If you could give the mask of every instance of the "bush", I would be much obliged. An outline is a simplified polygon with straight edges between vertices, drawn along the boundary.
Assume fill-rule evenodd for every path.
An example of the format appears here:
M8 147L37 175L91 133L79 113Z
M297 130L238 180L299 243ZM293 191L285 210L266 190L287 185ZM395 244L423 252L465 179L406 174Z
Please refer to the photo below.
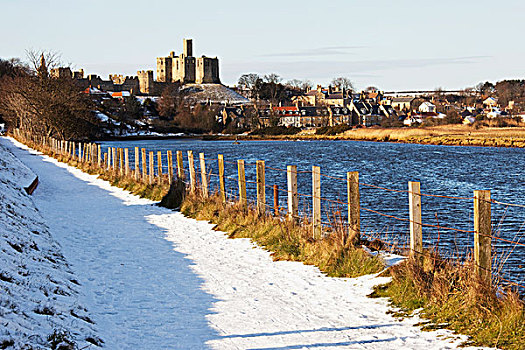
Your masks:
M316 129L316 135L336 135L351 129L350 125L344 124L339 124L341 125L331 126L332 127L328 126L321 127Z

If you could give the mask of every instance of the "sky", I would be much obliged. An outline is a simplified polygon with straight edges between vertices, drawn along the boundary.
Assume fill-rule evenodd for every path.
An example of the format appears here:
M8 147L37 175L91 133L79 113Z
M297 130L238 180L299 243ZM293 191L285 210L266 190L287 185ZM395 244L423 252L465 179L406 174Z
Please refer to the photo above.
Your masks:
M26 57L26 50L49 50L61 53L62 61L76 69L83 68L86 74L97 74L104 78L111 74L136 75L137 70L156 70L156 57L167 56L170 51L181 52L183 38L193 38L194 55L220 58L220 77L224 84L232 85L245 73L278 74L286 81L292 79L309 80L315 84L327 85L335 77L349 77L357 89L374 86L386 91L452 89L471 87L480 82L525 78L525 48L523 44L525 5L524 0L433 0L377 0L373 1L341 0L320 1L302 0L269 0L253 2L233 0L214 1L134 0L92 0L88 1L62 0L0 0L0 58Z

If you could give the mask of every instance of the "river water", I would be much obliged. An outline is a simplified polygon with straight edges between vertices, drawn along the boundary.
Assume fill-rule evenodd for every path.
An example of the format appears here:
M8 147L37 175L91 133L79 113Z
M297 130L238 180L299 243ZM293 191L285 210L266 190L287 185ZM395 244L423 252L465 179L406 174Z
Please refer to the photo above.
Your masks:
M492 199L503 202L525 205L524 177L525 149L512 148L446 146L346 141L242 141L239 145L229 141L205 141L193 139L117 141L102 143L103 153L110 147L130 148L130 164L134 164L134 147L144 148L148 151L163 151L164 158L167 150L183 151L187 167L186 151L193 150L198 170L198 152L205 152L208 170L217 175L217 154L224 154L227 191L235 195L237 191L237 159L244 159L246 163L246 181L255 181L255 160L264 160L266 165L266 183L269 187L275 184L282 190L286 190L286 173L277 169L286 169L286 165L298 165L298 192L306 196L300 196L300 211L309 214L311 206L312 180L311 166L320 166L322 174L332 176L321 178L322 197L346 202L346 171L358 171L360 176L361 208L361 229L365 237L374 237L403 246L407 242L409 227L407 222L372 212L368 209L407 220L408 217L408 181L420 181L422 193L463 198L422 197L423 223L440 227L423 227L425 247L438 247L441 253L450 257L463 257L473 250L473 233L443 229L449 227L467 231L473 231L473 190L491 190ZM495 259L493 269L501 271L503 277L525 285L525 247L498 240L493 240ZM525 208L496 204L492 204L493 235L512 241L522 241L525 219ZM330 222L333 213L340 213L344 220L347 207L334 203L323 201L323 222ZM255 199L255 185L248 182L248 196ZM286 209L286 193L280 191L280 205ZM267 187L267 203L273 203L273 190ZM218 177L211 175L211 184L217 187ZM377 186L403 192L387 191L366 185Z

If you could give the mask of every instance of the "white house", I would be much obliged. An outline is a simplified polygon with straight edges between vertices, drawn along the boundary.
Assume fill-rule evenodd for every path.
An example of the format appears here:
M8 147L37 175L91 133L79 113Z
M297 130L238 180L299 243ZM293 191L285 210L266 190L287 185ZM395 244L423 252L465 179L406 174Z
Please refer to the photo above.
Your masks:
M427 101L425 101L420 105L418 110L419 110L420 113L434 113L436 110L436 106L433 104Z
M489 108L496 107L497 105L497 100L491 96L483 101L483 104Z

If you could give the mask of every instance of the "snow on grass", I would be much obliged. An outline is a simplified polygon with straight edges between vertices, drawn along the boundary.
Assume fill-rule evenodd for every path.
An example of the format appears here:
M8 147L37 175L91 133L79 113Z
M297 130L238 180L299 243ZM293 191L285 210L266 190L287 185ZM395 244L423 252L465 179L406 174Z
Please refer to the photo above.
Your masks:
M77 301L80 287L61 252L61 248L53 239L44 221L30 197L24 190L35 178L35 174L13 156L4 146L0 143L0 348L12 343L14 348L31 347L37 349L48 347L47 337L53 333L65 331L71 334L70 339L82 346L88 345L87 338L96 339L96 332L86 308Z
M35 199L82 285L82 298L100 329L100 334L110 349L200 349L204 348L233 349L454 349L465 339L444 330L425 332L414 326L420 319L416 317L399 320L388 314L389 307L386 299L371 299L367 297L374 285L387 282L389 278L368 276L351 279L325 277L317 268L297 262L273 262L269 252L257 247L249 239L228 239L223 232L214 231L212 224L187 218L180 213L153 206L151 201L139 198L112 186L107 182L46 157L36 157L15 147L14 152L41 176L42 182ZM391 264L399 258L391 255Z

